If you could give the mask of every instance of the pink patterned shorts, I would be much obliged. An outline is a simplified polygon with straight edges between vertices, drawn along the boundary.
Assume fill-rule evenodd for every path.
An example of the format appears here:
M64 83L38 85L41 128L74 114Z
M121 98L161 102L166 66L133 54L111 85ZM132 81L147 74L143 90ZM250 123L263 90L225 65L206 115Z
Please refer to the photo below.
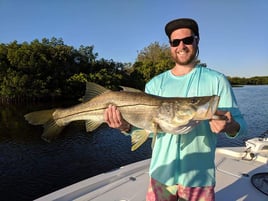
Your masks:
M215 201L215 199L214 186L198 187L186 187L179 185L167 186L151 178L149 183L149 187L146 196L146 201Z

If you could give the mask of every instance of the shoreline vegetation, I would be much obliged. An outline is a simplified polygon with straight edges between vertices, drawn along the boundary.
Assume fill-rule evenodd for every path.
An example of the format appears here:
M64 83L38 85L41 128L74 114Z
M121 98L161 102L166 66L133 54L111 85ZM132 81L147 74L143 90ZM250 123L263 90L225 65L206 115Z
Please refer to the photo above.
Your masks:
M15 104L24 103L47 102L57 100L77 100L84 95L85 87L85 83L89 81L97 83L111 89L118 89L118 86L127 86L143 90L146 82L156 75L168 69L173 66L173 62L169 55L169 48L167 44L160 45L157 41L139 51L135 63L124 63L102 58L98 58L98 53L94 52L94 46L81 46L77 49L72 46L66 45L61 38L52 37L51 39L44 38L40 41L36 39L29 43L25 42L19 44L16 40L7 44L0 43L0 104ZM268 76L256 76L251 78L227 77L233 87L248 85L268 85ZM205 68L206 64L202 63Z

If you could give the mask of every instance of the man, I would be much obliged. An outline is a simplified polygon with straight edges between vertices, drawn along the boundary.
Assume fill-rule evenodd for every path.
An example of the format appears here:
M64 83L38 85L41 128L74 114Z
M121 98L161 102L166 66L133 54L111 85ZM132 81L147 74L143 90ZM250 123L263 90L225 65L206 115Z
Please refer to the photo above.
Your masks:
M169 22L165 27L165 31L169 39L171 55L176 65L171 69L155 77L146 84L145 91L147 93L167 97L187 97L216 95L220 96L219 108L216 114L225 116L227 120L217 120L203 121L190 132L184 135L158 134L154 147L150 167L150 183L146 197L146 201L181 200L196 201L200 200L205 201L215 201L215 195L214 191L215 181L215 168L214 161L217 138L216 134L223 132L229 137L232 138L246 133L246 124L239 110L231 87L226 77L222 74L198 64L197 59L198 54L199 34L199 29L197 24L193 19L181 18ZM128 130L130 126L121 116L120 112L113 106L109 106L104 115L106 121L110 127L117 128L124 131Z

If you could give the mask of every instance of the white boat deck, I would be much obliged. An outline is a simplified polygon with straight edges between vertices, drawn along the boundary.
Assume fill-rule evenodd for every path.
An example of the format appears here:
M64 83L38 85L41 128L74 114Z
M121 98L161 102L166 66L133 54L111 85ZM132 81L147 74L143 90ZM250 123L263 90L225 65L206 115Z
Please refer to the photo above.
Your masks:
M82 181L40 198L35 201L46 201L50 200L65 201L69 200L80 201L90 200L95 201L116 201L133 200L140 201L145 200L145 196L147 189L149 179L148 170L150 159L131 164L110 172L101 174L91 178Z
M235 148L227 148L221 149L217 149L215 162L216 166L216 185L215 189L216 193L216 201L268 201L268 195L264 194L255 188L251 182L251 178L255 173L259 173L264 172L268 173L268 169L267 158L263 157L259 157L254 160L244 160L240 159L247 153L243 152L234 152Z
M113 171L96 176L82 181L37 199L37 201L44 201L51 200L64 201L68 200L83 201L87 200L98 201L141 201L145 200L145 196L147 189L149 177L148 174L148 170L150 159L125 166ZM268 173L268 165L266 157L258 156L250 160L242 160L242 157L246 154L241 147L235 148L218 148L216 152L216 157L215 161L216 167L216 179L217 183L215 188L216 192L216 201L268 201L268 196L256 189L254 187L251 183L251 176L256 173L264 172Z

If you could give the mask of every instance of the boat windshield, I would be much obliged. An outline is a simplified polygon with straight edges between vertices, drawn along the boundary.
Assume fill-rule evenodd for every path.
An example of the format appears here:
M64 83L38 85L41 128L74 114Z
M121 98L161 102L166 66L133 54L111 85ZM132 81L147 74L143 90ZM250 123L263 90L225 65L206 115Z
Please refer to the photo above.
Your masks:
M251 178L251 182L256 189L257 189L268 196L268 172L263 172L265 173L260 173L254 174Z

